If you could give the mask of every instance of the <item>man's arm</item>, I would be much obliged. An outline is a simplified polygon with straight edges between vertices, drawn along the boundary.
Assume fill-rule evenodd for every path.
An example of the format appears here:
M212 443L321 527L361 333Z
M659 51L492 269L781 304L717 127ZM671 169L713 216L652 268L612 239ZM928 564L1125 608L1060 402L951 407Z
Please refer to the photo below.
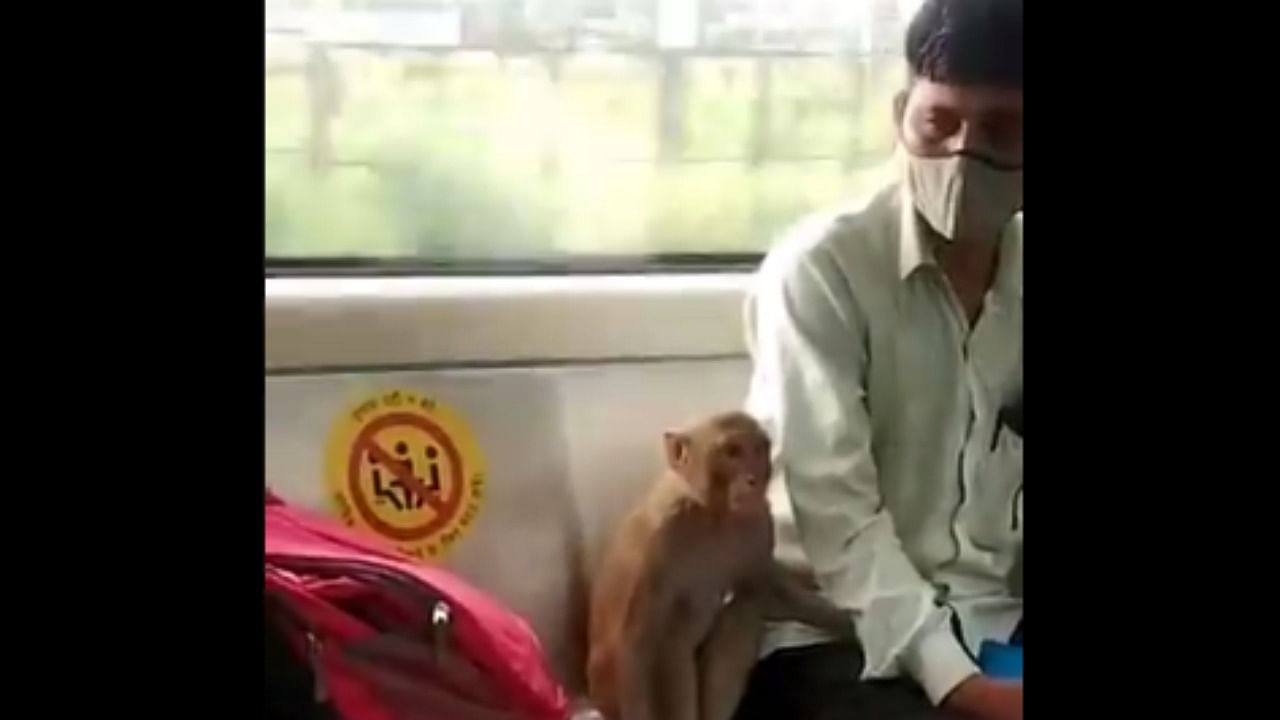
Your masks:
M864 320L850 291L831 260L813 250L801 255L771 257L761 269L753 297L748 304L748 331L755 365L747 407L770 431L779 457L803 548L821 585L839 605L858 611L858 628L869 672L881 672L898 663L911 674L936 705L978 670L950 629L950 609L934 605L935 590L922 578L901 547L891 516L882 507L876 466L873 459L864 378L867 364Z

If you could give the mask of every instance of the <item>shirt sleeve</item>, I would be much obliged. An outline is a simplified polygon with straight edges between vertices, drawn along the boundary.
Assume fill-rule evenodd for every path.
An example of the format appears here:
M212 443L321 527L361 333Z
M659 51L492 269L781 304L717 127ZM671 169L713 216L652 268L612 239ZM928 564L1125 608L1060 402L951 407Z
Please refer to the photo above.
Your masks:
M848 282L833 261L816 249L803 253L769 258L760 270L747 303L747 332L754 365L746 409L760 420L773 439L775 456L791 505L801 545L825 594L838 604L856 611L867 676L882 676L900 668L916 679L934 704L940 703L961 681L978 672L973 660L951 631L951 609L935 604L936 590L922 578L900 544L893 519L882 503L876 464L871 451L871 431L864 377L867 364L865 322Z

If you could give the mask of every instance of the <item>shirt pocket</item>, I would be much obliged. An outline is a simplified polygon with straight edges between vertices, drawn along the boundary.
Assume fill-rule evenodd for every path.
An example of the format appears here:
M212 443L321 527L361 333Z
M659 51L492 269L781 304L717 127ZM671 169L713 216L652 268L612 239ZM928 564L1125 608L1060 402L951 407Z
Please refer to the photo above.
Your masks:
M988 552L999 552L1013 549L1022 538L1023 518L1023 438L1007 427L1000 427L994 447L986 456L981 464L973 485L974 498L969 533L975 547Z

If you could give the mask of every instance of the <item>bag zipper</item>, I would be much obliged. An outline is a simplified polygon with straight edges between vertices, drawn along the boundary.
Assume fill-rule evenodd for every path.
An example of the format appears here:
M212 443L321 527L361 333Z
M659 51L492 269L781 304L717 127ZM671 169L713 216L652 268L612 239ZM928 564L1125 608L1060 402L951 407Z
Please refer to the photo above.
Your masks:
M451 640L452 618L452 611L448 604L442 601L437 601L432 609L431 616L433 650L436 662L443 666L449 659L449 645Z
M383 636L417 644L426 639L427 656L436 661L437 671L443 673L438 690L432 690L432 682L420 685L423 691L440 692L449 699L486 712L485 717L516 717L514 708L491 706L485 698L500 698L497 688L481 668L463 656L457 655L453 635L454 610L449 602L432 588L403 572L365 562L289 556L266 555L266 563L280 571L300 573L313 573L321 577L344 574L352 577L379 580L385 589L426 610L425 627L383 631ZM334 701L322 666L325 652L339 651L349 660L361 661L360 642L353 644L327 642L304 623L302 629L313 674L315 702L329 704ZM409 682L407 676L382 676L378 682ZM401 710L416 711L416 707L401 705ZM421 632L429 633L429 638L422 638ZM398 698L394 703L408 702Z
M331 560L290 556L284 558L268 555L265 561L274 562L285 569L338 572L356 576L372 577L395 587L401 593L410 597L417 604L430 610L426 626L409 628L410 633L429 633L434 652L441 661L449 654L452 625L452 609L445 599L425 588L422 583L407 577L401 572L369 563L345 560Z
M395 570L357 561L269 556L265 560L286 570L339 572L358 577L362 576L375 578L395 587L402 593L413 598L416 603L428 609L427 627L410 629L411 636L391 633L409 639L421 632L429 633L430 652L439 667L451 676L455 671L446 670L455 665L452 643L454 610L447 601L418 582ZM321 639L308 631L307 638L310 647L314 650L312 657L318 662L324 646ZM318 668L315 668L317 683L317 697L328 696L328 689L323 683ZM482 670L466 660L467 675L475 674L484 681ZM470 682L464 677L454 679L470 686Z
M308 630L305 634L308 647L308 659L311 667L314 680L314 701L318 704L328 703L328 688L324 676L321 657L323 650L323 642L312 632Z
M313 701L317 704L326 704L329 700L329 689L324 677L322 656L325 648L323 640L315 633L312 625L303 617L299 613L288 607L286 602L281 599L280 604L275 613L280 622L293 626L295 631L302 635L305 645L305 660L312 673L313 685Z

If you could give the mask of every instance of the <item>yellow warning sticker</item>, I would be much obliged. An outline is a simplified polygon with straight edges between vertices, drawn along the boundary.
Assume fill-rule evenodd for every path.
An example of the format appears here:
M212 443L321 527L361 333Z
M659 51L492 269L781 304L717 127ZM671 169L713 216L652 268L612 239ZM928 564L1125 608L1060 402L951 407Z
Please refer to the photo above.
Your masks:
M474 522L484 500L486 477L485 460L467 424L445 405L416 391L390 390L364 400L340 417L332 430L326 461L329 488L338 513L348 525L368 529L394 542L402 551L421 559L438 558L454 545Z

